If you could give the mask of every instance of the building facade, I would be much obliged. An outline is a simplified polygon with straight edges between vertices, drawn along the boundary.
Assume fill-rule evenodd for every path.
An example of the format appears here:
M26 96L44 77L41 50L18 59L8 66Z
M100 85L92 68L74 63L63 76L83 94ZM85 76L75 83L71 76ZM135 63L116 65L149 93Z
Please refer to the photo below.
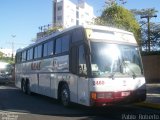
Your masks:
M79 0L78 4L75 4L69 0L54 0L53 3L53 26L63 26L61 27L65 28L76 25L82 25L91 24L93 23L93 19L95 18L93 11L93 7L89 5L85 2L83 1L85 0Z

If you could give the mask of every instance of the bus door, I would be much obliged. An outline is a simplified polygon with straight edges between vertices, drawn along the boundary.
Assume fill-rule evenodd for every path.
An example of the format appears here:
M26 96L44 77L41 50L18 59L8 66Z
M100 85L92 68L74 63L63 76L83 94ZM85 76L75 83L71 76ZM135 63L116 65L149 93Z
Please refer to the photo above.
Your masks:
M78 45L78 81L77 79L78 83L78 103L81 104L85 105L89 105L89 92L88 94L89 90L88 83L89 83L87 75L88 70L87 72L87 67L85 54L84 45L80 45L79 47Z
M85 57L85 53L84 46L83 44L78 44L80 45L74 45L71 50L70 65L70 71L72 72L73 76L72 76L74 80L74 84L70 86L71 96L70 96L72 101L75 102L80 103L78 104L88 105L89 103L89 96L88 91L89 91L87 74L88 70L87 72L87 66Z

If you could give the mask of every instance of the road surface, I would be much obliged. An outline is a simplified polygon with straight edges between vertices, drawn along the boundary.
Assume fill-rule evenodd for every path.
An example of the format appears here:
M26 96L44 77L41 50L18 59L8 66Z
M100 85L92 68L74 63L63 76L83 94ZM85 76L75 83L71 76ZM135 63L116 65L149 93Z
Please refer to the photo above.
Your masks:
M78 105L73 105L72 107L68 108L63 107L57 100L36 94L34 94L30 96L23 93L20 90L13 86L4 85L0 85L0 120L126 120L130 119L134 120L150 120L151 117L155 120L156 120L160 119L160 114L159 110L150 109L137 106L133 105L117 106L112 106L105 108L90 108Z

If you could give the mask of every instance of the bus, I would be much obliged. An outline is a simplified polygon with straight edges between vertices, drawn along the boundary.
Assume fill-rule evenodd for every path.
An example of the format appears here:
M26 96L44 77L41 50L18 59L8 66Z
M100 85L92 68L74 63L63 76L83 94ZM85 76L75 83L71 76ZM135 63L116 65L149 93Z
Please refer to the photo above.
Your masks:
M74 26L51 34L38 39L36 42L23 49L17 50L16 54L15 73L15 85L22 90L25 94L36 93L60 100L64 106L69 106L71 102L86 106L104 106L122 104L127 104L144 101L146 98L146 85L141 57L138 45L133 34L133 33L123 30L115 28L104 26L91 25L89 26Z

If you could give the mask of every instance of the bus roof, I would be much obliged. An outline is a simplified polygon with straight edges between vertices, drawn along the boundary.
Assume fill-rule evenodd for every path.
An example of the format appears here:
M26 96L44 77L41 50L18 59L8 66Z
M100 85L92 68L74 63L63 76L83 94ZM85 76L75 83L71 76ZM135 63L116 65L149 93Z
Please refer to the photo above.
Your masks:
M61 30L54 32L52 32L52 33L41 38L37 39L35 43L31 44L28 46L24 48L16 50L18 51L16 52L23 51L21 50L26 49L32 46L42 42L51 38L59 35L66 32L73 30L77 28L82 28L89 29L94 30L92 29L105 31L114 32L121 33L131 35L133 36L133 33L120 29L112 27L107 26L93 25L77 25L75 26L74 26Z

